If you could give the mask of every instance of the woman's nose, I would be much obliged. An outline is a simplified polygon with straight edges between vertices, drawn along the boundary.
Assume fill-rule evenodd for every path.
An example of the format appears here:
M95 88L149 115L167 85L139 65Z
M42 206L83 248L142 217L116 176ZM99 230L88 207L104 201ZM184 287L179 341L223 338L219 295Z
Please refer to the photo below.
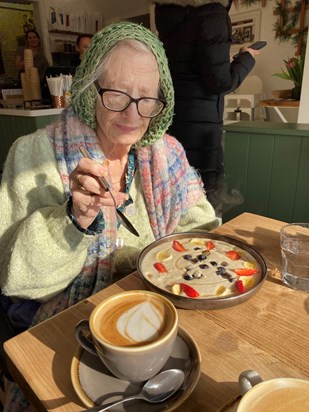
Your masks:
M127 108L126 108L124 112L127 116L127 117L131 118L135 118L140 117L140 113L139 115L137 108L137 103L135 102L131 102Z

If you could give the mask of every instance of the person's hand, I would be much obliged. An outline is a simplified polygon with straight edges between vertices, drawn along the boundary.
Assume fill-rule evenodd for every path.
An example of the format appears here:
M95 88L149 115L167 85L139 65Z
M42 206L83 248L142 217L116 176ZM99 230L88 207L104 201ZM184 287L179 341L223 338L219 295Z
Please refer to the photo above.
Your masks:
M108 161L106 160L101 164L93 160L85 158L82 158L75 169L71 173L69 176L69 185L72 195L72 213L77 220L78 224L85 229L89 227L96 217L100 210L101 206L109 206L114 207L114 204L109 192L104 190L96 178L97 177L108 177ZM113 192L117 205L121 204L129 197L124 192Z
M253 57L257 56L260 52L260 50L253 49L248 47L242 47L241 49L240 47L239 54L246 52L249 52L252 56Z

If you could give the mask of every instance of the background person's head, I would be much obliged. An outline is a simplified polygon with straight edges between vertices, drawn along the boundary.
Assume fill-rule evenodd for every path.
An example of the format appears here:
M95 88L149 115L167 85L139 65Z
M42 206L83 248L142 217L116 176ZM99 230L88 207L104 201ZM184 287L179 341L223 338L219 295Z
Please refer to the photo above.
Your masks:
M96 106L99 95L95 83L99 81L101 88L104 83L104 77L113 58L113 54L117 52L117 46L126 48L124 40L134 40L141 43L140 48L146 50L150 50L156 61L159 74L158 90L157 97L163 98L166 102L166 105L160 114L150 120L148 128L138 146L144 146L152 144L157 140L165 133L172 121L174 106L174 93L172 81L165 52L162 44L159 40L152 32L141 25L128 22L120 22L106 27L95 35L92 40L84 59L78 68L73 81L72 88L72 105L74 110L82 121L96 131ZM127 72L125 66L122 71L124 78ZM111 52L114 47L116 52Z
M83 56L89 45L91 41L92 36L88 35L79 35L76 40L75 49L79 56L80 60L82 60Z
M28 47L32 48L36 48L40 46L40 37L36 30L28 30L25 35L27 44Z

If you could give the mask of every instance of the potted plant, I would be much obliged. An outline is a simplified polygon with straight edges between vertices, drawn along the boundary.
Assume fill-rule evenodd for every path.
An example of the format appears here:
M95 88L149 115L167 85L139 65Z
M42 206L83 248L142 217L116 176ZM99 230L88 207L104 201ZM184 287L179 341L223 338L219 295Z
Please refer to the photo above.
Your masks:
M291 94L291 98L296 100L300 100L301 89L302 85L303 74L304 70L305 55L304 53L297 57L289 58L288 60L284 60L286 70L282 69L280 73L275 73L273 75L282 79L291 80L294 84Z

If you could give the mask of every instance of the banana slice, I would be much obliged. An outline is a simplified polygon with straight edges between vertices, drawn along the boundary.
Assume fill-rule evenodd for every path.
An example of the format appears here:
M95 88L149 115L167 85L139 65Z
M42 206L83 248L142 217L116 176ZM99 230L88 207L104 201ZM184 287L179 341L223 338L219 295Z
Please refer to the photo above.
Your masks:
M249 261L245 261L244 263L243 261L243 265L245 268L252 269L257 269L257 266L255 262Z
M168 252L164 251L159 251L161 252L158 252L156 256L156 260L160 262L161 261L166 261L172 259L172 255Z

